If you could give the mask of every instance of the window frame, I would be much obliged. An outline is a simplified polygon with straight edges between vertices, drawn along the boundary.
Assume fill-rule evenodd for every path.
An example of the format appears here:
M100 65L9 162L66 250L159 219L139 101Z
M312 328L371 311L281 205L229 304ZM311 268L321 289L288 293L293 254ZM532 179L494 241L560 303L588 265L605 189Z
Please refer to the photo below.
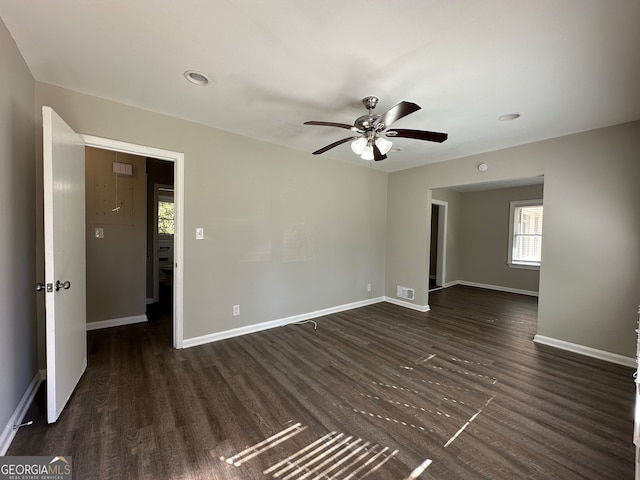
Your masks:
M171 238L175 235L176 221L175 201L174 194L174 185L154 184L154 235L161 239L167 239ZM174 204L173 218L174 230L174 235L159 232L160 225L159 218L159 202L170 203Z
M510 202L509 219L508 257L507 261L507 265L512 268L528 269L533 270L539 270L543 261L538 262L530 262L513 259L514 239L517 233L514 231L515 225L515 213L517 208L531 206L538 206L543 207L543 213L544 211L543 199L533 199L529 200L516 200ZM543 235L541 232L540 236L541 240ZM544 219L543 221L543 229L544 227Z
M173 237L175 233L175 203L172 195L171 197L164 195L159 197L157 201L155 206L156 210L156 234L160 237ZM160 212L160 203L165 203L173 205L173 215L171 219L173 226L174 233L170 234L160 232L160 219L161 221Z

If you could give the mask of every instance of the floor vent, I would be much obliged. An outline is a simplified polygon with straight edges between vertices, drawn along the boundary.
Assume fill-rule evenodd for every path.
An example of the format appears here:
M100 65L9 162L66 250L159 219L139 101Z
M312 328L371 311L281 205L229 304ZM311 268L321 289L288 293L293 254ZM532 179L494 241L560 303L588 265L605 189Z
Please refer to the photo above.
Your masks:
M415 296L415 291L414 289L400 286L397 286L397 297L409 300L414 300Z

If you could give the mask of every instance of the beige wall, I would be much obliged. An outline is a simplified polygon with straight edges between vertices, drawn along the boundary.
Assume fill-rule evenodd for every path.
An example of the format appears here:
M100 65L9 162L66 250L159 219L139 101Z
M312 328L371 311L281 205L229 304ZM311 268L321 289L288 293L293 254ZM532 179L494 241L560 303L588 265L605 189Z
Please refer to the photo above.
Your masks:
M427 166L390 174L388 188L388 222L386 268L386 292L392 295L397 284L416 288L416 304L427 305L426 285L428 232L430 189L450 186L544 175L545 220L543 238L543 265L540 272L538 331L541 335L629 357L635 356L635 327L640 296L640 216L637 211L640 200L640 122L633 122ZM490 166L487 172L479 173L477 165L484 162Z
M185 153L184 221L186 234L184 240L184 335L187 339L382 296L384 292L384 271L387 175L370 168L363 168L276 146L245 137L36 82L36 104L51 106L77 132ZM205 240L195 240L195 227L204 227ZM237 303L241 308L241 316L233 317L231 307ZM372 292L365 290L368 283L372 284Z
M0 234L0 270L3 279L0 292L0 440L4 440L11 431L11 427L5 428L21 398L38 372L38 360L36 338L36 295L45 296L35 292L35 281L44 281L43 277L35 278L35 154L34 137L36 130L34 119L34 81L13 40L0 19Z
M87 323L145 315L145 298L146 282L145 267L146 245L146 158L138 156L87 147L85 151L86 203ZM133 175L115 177L111 165L116 162L133 165ZM102 228L105 238L95 238L95 228ZM117 204L121 209L113 212Z

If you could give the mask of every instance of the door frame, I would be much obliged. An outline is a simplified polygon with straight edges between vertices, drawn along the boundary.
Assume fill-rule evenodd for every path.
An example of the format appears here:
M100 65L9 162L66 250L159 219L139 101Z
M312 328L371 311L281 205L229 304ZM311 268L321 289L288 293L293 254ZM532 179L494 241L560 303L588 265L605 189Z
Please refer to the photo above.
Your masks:
M183 273L184 243L184 153L135 144L91 135L79 134L87 146L107 150L126 153L169 161L174 163L174 206L175 218L174 254L173 303L173 348L183 348L183 311L184 277Z
M448 202L442 200L432 199L430 204L438 206L438 237L436 255L436 287L445 287L446 277L446 253L447 231L448 207Z

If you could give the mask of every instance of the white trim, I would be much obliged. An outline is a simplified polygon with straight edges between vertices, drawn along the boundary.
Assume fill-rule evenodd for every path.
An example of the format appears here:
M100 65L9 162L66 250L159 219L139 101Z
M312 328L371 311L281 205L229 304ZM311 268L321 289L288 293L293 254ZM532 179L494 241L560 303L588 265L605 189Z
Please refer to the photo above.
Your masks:
M152 304L155 303L153 298L146 298L146 302L145 300L146 305Z
M512 262L507 262L507 265L511 268L525 269L532 270L540 270L540 264L531 264Z
M379 297L371 299L355 302L312 312L246 326L187 339L183 339L183 348L187 348L212 343L218 341L261 331L273 328L316 318L383 302L387 302L424 313L430 311L429 305L421 306L390 297Z
M452 286L456 284L493 290L525 295L539 297L539 292L508 287L485 284L460 280L454 282L446 286Z
M430 311L429 305L419 305L415 304L392 297L388 297L384 296L384 301L389 303L407 308L421 312L426 312Z
M177 159L176 155L178 152L171 151L127 142L84 134L79 134L87 146L114 151L155 158L163 160L175 161Z
M384 297L375 298L351 303L312 312L246 326L183 340L183 348L187 348L206 344L226 339L244 335L303 321L366 306L386 301Z
M617 364L633 368L637 367L636 358L625 356L601 350L586 346L565 341L541 335L535 334L533 341L536 343L554 347L563 350L598 359Z
M128 325L147 322L148 320L146 315L137 315L139 316L120 317L122 318L111 319L93 322L87 322L86 326L86 330L88 331Z
M183 314L184 276L183 272L184 246L184 168L185 158L183 153L146 146L88 135L80 134L86 145L92 147L150 157L174 162L174 201L175 223L176 233L174 237L174 269L173 328L173 348L183 348Z
M4 456L9 448L18 430L13 428L14 425L20 424L23 420L40 386L46 375L44 370L39 370L36 374L26 390L4 429L0 434L0 456Z

